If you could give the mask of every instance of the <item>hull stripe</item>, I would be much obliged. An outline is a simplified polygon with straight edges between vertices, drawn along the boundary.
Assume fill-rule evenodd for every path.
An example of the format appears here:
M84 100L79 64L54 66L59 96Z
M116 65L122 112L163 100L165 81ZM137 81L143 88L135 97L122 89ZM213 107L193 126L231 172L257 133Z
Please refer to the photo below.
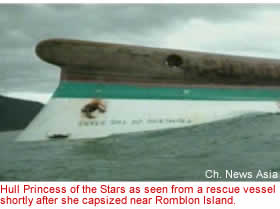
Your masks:
M199 88L195 87L187 88L178 88L150 87L141 87L133 85L96 83L75 82L69 81L61 81L61 82L55 93L53 97L66 98L100 98L123 99L146 99L169 100L213 100L246 101L275 101L280 100L280 90L272 88L271 89L265 88L256 88L252 89L244 88Z

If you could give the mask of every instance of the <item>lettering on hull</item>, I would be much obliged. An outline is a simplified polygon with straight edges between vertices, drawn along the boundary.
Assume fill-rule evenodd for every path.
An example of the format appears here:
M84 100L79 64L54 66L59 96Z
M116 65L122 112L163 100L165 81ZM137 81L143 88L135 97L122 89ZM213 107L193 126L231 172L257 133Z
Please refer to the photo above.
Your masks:
M127 125L131 125L135 126L142 125L147 125L147 124L151 125L162 124L160 125L169 124L184 124L188 125L192 123L192 120L188 119L180 118L156 118L152 119L139 119L129 120L125 119L111 120L96 120L92 121L88 120L81 120L78 122L78 126L101 126L110 125L114 126L121 125L119 126Z

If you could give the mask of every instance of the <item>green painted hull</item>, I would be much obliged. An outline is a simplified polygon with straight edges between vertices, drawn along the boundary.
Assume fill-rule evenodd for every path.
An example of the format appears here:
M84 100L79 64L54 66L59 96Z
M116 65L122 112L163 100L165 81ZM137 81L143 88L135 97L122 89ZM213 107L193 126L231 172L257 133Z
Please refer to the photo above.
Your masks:
M56 91L53 97L70 98L100 98L123 99L145 99L168 100L219 100L223 101L227 100L232 101L276 101L280 100L280 89L274 88L269 89L267 88L175 88L153 87L141 87L133 85L115 84L93 83L62 81Z

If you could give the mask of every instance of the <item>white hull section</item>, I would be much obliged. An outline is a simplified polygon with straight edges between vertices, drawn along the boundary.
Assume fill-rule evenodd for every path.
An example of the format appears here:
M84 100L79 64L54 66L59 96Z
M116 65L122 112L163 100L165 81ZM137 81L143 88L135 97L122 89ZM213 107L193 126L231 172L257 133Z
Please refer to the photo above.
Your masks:
M274 113L279 112L279 108L276 102L266 101L267 102L255 101L210 101L188 100L162 100L118 99L104 99L103 101L106 107L106 112L102 113L97 111L93 114L94 118L87 118L81 113L81 109L93 99L87 98L52 98L49 103L35 119L31 123L23 133L19 136L18 140L23 141L29 141L48 140L52 138L63 136L68 139L87 139L104 137L116 134L156 130L171 128L185 127L239 116L243 114L252 113Z

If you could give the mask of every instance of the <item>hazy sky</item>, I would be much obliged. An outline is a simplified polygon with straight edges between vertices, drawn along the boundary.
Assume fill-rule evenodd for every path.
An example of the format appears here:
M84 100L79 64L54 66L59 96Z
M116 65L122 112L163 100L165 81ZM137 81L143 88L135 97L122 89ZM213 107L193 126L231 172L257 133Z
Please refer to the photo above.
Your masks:
M243 55L279 58L280 52L280 29L279 25L280 19L280 5L232 4L215 4L209 5L205 4L199 5L192 4L174 5L144 5L110 4L104 5L100 4L66 5L2 5L0 7L0 56L0 92L8 92L12 94L16 92L35 93L52 93L58 85L59 75L59 69L55 66L49 65L37 58L34 52L35 45L41 40L52 38L65 38L144 45L155 47L185 49Z

